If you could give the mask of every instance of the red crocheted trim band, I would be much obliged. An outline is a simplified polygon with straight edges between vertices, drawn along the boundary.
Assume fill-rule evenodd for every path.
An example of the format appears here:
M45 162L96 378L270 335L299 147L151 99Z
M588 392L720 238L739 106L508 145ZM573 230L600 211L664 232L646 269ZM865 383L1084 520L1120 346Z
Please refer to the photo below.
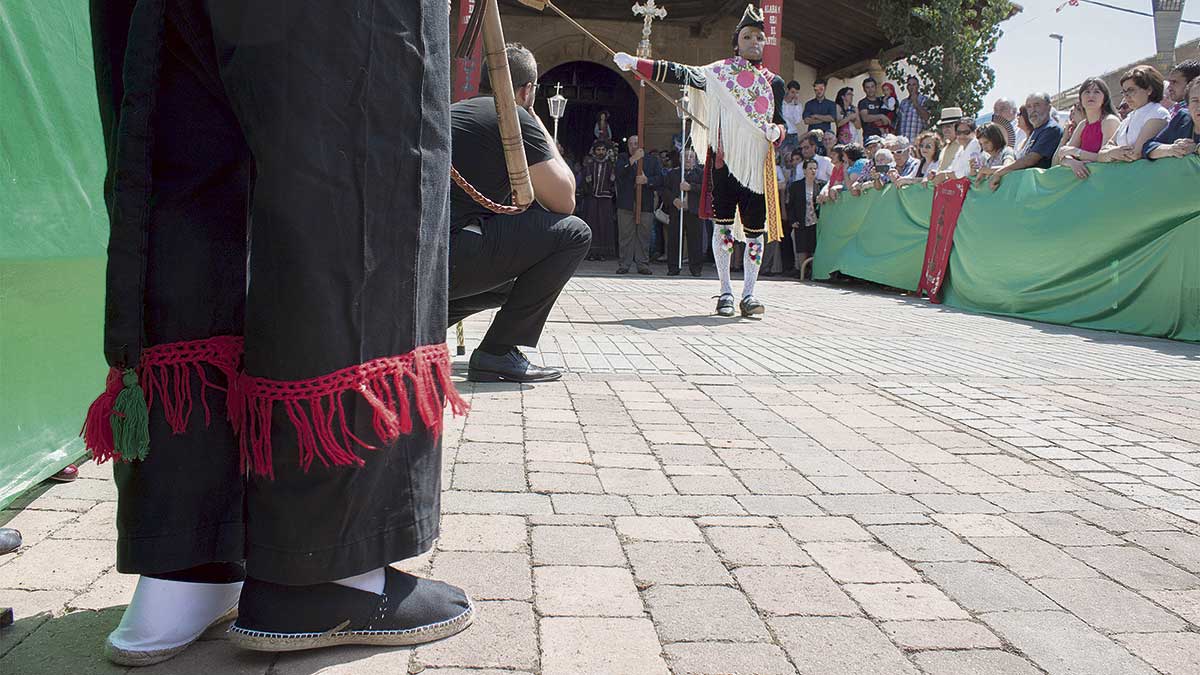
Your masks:
M207 396L209 387L227 393L227 413L239 442L241 471L273 478L270 428L274 404L282 403L296 431L302 467L307 470L315 460L326 466L363 465L354 448L376 449L350 431L345 418L344 394L356 391L374 410L373 425L376 436L386 444L413 430L410 393L424 425L437 437L443 429L442 412L448 402L455 416L465 414L467 405L452 383L450 355L446 344L422 346L405 355L380 358L305 381L280 381L250 376L239 370L245 342L240 336L219 336L207 339L158 345L144 350L137 373L149 408L158 400L173 434L186 432L194 405L191 377L194 372L201 382L201 399L206 425L212 422ZM96 463L123 458L114 448L112 421L114 402L122 389L122 370L114 368L109 371L106 388L89 409L81 434ZM204 366L213 366L225 377L226 386L213 381Z
M239 437L242 471L273 478L271 427L274 405L282 404L296 432L302 469L306 470L316 461L325 466L363 465L364 461L355 453L355 447L372 450L377 448L353 433L347 425L344 394L356 391L373 409L373 428L376 435L385 445L412 431L411 394L423 423L436 439L443 429L443 410L448 402L454 415L466 414L467 404L457 392L451 379L451 360L446 344L421 346L406 355L380 358L304 381L279 381L239 374L229 395L230 418Z

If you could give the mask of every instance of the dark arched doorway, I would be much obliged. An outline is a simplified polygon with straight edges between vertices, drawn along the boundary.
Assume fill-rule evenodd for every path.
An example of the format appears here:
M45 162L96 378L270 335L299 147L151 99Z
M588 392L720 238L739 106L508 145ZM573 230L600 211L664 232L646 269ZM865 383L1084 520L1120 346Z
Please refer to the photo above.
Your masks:
M564 116L560 121L558 137L569 157L578 161L589 151L593 141L593 129L598 113L602 110L608 111L614 140L618 141L636 132L637 100L635 92L623 78L611 69L590 61L573 61L555 67L539 77L538 99L534 108L552 130L553 123L548 111L547 99L555 94L555 84L562 84L561 94L568 100Z

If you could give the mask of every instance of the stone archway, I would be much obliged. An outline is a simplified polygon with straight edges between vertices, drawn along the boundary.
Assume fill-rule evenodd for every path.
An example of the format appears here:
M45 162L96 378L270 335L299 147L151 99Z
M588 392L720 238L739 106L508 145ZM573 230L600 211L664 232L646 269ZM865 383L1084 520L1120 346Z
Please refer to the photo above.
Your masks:
M569 157L579 160L589 151L594 140L593 128L600 111L608 112L613 139L619 141L636 132L637 98L634 89L616 72L592 61L577 60L566 62L545 71L538 79L541 85L536 111L550 124L547 100L554 95L557 83L562 85L562 94L568 101L564 117L560 120L559 139Z

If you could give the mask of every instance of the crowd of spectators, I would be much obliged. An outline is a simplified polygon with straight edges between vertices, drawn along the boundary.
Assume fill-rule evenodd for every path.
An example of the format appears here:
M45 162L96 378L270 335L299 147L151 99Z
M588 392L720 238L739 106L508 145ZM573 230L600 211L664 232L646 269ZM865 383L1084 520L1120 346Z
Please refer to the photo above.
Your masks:
M916 75L907 78L901 100L892 84L864 79L858 101L854 87L841 87L832 99L827 98L827 81L817 80L810 99L804 100L800 83L789 82L781 113L788 126L778 154L776 177L785 213L786 241L765 251L763 275L799 274L814 251L821 205L887 187L934 186L949 180L969 178L981 188L997 189L1008 175L1031 168L1067 167L1081 180L1090 177L1089 163L1125 162L1187 156L1200 149L1200 62L1189 60L1175 65L1165 77L1150 65L1138 65L1122 75L1119 102L1101 77L1087 78L1078 89L1078 101L1068 115L1059 113L1046 93L1032 92L1021 105L1005 97L993 101L991 120L981 124L957 106L935 107ZM595 127L597 146L580 166L583 209L593 200L614 199L616 227L602 228L602 236L594 237L594 258L617 257L619 274L636 266L641 273L650 274L649 261L667 260L670 274L680 273L669 252L681 244L666 240L676 232L680 209L694 214L699 181L663 178L680 172L679 138L673 150L643 151L634 137L618 149L603 118ZM702 238L697 247L685 247L691 272L698 275L700 267L691 260L701 255L712 261L708 246L712 223L702 223L699 230L687 232L686 239ZM634 226L632 189L639 182L645 186L642 226ZM643 177L635 176L637 159L644 160ZM605 209L592 206L588 214L606 215ZM697 180L703 168L695 166L688 169ZM597 171L596 163L607 163L608 171ZM612 185L594 185L601 177Z

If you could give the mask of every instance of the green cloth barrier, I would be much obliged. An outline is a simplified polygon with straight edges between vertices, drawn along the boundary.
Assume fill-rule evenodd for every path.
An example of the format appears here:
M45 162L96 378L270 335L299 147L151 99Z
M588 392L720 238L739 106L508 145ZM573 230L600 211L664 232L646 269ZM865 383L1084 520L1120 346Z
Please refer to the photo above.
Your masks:
M102 390L106 369L102 355L103 287L108 226L102 193L105 164L103 139L96 101L87 3L80 0L4 0L0 7L0 100L7 102L0 145L0 279L0 507L83 454L79 433L88 403Z
M995 194L986 185L970 190L958 221L943 302L962 309L1059 324L1200 342L1200 157L1121 164L1091 164L1092 177L1081 181L1067 168L1023 171L1007 176ZM922 269L933 191L917 185L899 189L890 186L881 191L868 191L858 198L847 195L822 209L813 277L826 280L833 271L914 292Z
M827 279L835 272L896 288L915 291L918 285L929 227L929 217L932 209L933 189L922 186L912 186L900 189L890 185L881 190L870 190L857 197L844 193L837 201L823 206L818 225L818 244L814 254L813 279Z

